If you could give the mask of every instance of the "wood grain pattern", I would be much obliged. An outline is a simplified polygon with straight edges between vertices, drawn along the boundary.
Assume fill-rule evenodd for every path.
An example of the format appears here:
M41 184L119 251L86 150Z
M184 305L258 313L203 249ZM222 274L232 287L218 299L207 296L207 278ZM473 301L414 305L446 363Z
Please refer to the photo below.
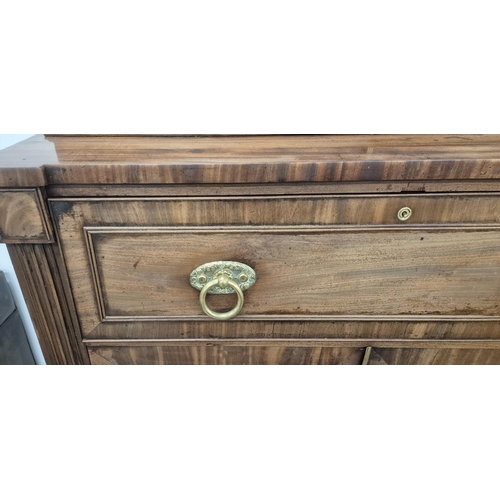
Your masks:
M56 245L25 245L9 245L8 249L34 326L47 364L83 364L88 363L88 356L86 350L81 341L80 330L71 291L62 257Z
M117 347L89 347L89 352L91 364L104 365L151 365L155 364L178 365L262 365L303 365L360 364L365 350L358 348L290 347L233 346L232 346L161 346Z
M342 194L358 194L422 193L462 193L473 192L477 193L500 192L500 180L475 181L449 181L361 182L323 183L300 183L236 184L194 184L150 185L146 186L136 185L56 185L48 186L46 190L49 197L67 198L96 197L193 197L236 196L259 196Z
M46 139L43 135L37 135L0 151L0 187L8 187L12 188L23 187L36 187L46 185L44 166L47 163L57 163L57 157L54 144Z
M45 205L41 194L35 189L13 190L4 190L0 189L0 243L49 243L54 240L51 226Z
M498 334L499 262L500 234L497 228L404 225L387 227L352 226L346 227L318 225L359 216L355 209L339 212L334 204L338 197L298 197L289 199L202 199L52 200L51 204L68 264L84 335L88 338L126 338L130 336L169 338L223 336L269 336L288 335L279 322L293 318L301 323L290 327L290 335L301 337L334 336L372 336L431 338L496 338ZM220 258L245 262L256 269L259 282L248 292L242 318L232 320L230 330L200 314L196 292L187 282L190 271L201 263ZM454 217L450 204L469 203L473 216L496 217L496 196L427 196L406 197L415 201L424 215L435 220ZM171 319L182 313L189 325L157 326L154 316ZM250 216L256 225L271 221L287 222L289 226L221 226L227 222L249 222ZM388 212L375 208L370 220L383 221ZM93 258L86 250L85 231L92 234ZM220 307L229 306L231 297L214 297ZM95 289L102 289L104 299L100 314ZM151 228L164 221L178 223L179 227ZM219 226L183 227L185 223L194 221ZM473 318L492 320L490 324L466 324ZM442 211L437 203L427 210L425 200L442 201ZM267 324L239 323L247 319L267 320ZM361 198L379 201L385 208L386 196ZM142 324L140 328L130 326L130 315ZM89 229L96 223L114 226ZM120 321L114 325L106 325L103 319ZM483 212L479 199L490 207ZM295 225L312 220L316 225ZM438 327L436 321L446 321L446 326ZM326 321L328 325L318 325L316 319ZM367 319L374 321L370 326L362 323ZM468 210L458 211L463 218ZM433 325L422 320L426 315ZM95 277L90 271L93 265L96 270ZM398 203L405 197L394 196Z
M319 339L312 339L308 342L288 341L255 341L233 342L222 341L202 342L157 342L145 341L117 342L86 342L92 364L362 364L369 339L357 341L326 341ZM408 341L400 347L401 341L390 342L379 341L380 347L372 347L367 364L376 365L391 364L462 365L500 365L500 345L498 341L486 346L486 342L426 341Z
M84 344L89 347L128 347L165 346L169 347L178 346L211 347L215 346L224 347L293 347L358 348L364 348L368 347L377 348L406 348L410 349L425 348L454 349L463 349L500 350L500 339L492 340L452 340L382 339L359 338L355 339L324 339L320 338L298 339L248 339L238 340L216 339L184 339L180 340L174 339L83 339Z
M129 340L140 339L233 339L239 341L247 339L279 339L283 340L332 339L371 339L367 342L383 339L399 339L414 340L421 339L425 342L432 342L432 339L443 339L472 342L476 339L489 339L493 341L500 339L500 321L482 321L472 320L466 316L462 316L453 321L438 321L418 319L406 320L392 320L369 317L346 320L339 319L335 320L313 321L310 316L308 321L298 320L241 321L236 319L228 322L205 321L125 321L118 323L100 323L86 337L89 341L119 339ZM362 345L367 345L364 340Z
M0 151L0 188L31 188L36 197L12 204L13 194L0 195L0 226L9 249L48 363L141 364L360 364L367 348L371 347L370 364L500 364L500 199L500 135L224 136L39 136ZM199 313L196 291L188 285L187 276L198 264L216 259L239 260L255 268L259 281L247 293L242 316L228 322L213 321ZM64 258L56 245L31 245L46 240L51 230L42 195L47 191L53 199L50 204ZM230 307L231 297L209 297L213 308ZM410 221L400 222L396 212L405 205L414 211ZM42 214L33 226L33 202Z
M500 136L440 135L280 136L200 136L196 137L148 136L53 136L36 136L0 152L0 186L14 187L65 184L125 184L234 183L379 181L500 179Z
M500 222L500 197L495 193L481 194L362 195L358 196L317 195L234 197L151 198L61 199L53 200L52 209L56 218L60 219L69 214L79 217L84 217L88 224L105 225L180 226L277 225L297 226L302 225L390 225L405 226L419 224L495 224ZM402 222L396 217L401 207L411 207L413 214L409 220Z
M192 270L202 263L217 260L231 260L247 263L257 272L257 283L245 293L245 304L239 319L264 319L269 316L307 320L314 316L455 315L495 316L500 321L500 226L497 230L449 231L444 230L408 231L340 231L314 228L309 233L301 227L292 231L278 228L245 232L245 228L233 231L211 231L192 229L185 231L152 230L141 232L135 229L97 230L91 233L97 283L102 293L103 316L109 321L150 318L199 319L204 317L198 302L199 292L190 286L188 278ZM236 302L234 295L206 297L209 307L228 311Z
M410 348L391 348L387 349L373 348L370 357L368 364L373 365L500 365L500 350L468 349Z

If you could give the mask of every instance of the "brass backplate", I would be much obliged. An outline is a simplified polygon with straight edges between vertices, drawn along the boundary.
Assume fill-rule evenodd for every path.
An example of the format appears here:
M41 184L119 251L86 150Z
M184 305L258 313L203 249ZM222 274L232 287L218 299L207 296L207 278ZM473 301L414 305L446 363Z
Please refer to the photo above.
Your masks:
M240 287L242 291L249 289L256 281L256 275L253 269L247 265L242 263L231 261L217 261L203 264L193 270L190 276L190 285L201 291L205 284L224 275L236 282ZM231 287L221 288L215 285L210 288L208 294L228 294L235 293Z

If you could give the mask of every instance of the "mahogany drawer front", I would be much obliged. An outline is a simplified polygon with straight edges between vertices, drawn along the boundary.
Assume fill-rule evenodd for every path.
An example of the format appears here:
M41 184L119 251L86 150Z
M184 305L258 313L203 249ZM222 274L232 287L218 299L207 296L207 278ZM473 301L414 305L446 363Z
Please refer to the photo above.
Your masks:
M154 365L158 364L189 365L304 365L361 365L365 349L361 348L321 347L297 347L227 346L160 346L136 346L132 347L114 346L89 346L89 353L91 364L106 365L110 364L127 365Z
M102 217L102 221L114 220L117 225L131 223L155 226L162 225L188 226L239 225L299 225L303 224L324 225L393 225L400 226L418 224L481 224L500 223L500 203L498 194L468 194L374 195L331 195L251 197L156 198L100 199L65 199L53 200L52 207L58 217L78 206L83 216L94 211L93 220ZM398 217L400 209L411 208L411 218L402 221Z
M202 199L128 199L52 200L51 205L67 265L84 338L257 338L261 337L292 338L498 338L500 322L500 233L498 197L489 195L440 196L407 196L226 198ZM222 323L210 319L202 313L198 298L199 292L189 285L189 275L198 265L215 260L238 261L251 266L257 274L257 283L245 293L245 305L236 319ZM236 299L230 295L208 297L212 309L232 308ZM387 219L401 205L412 208L412 217L404 222ZM374 207L372 212L359 209L365 203Z
M376 365L500 365L500 349L463 348L436 347L430 348L426 347L374 348L367 352L367 347L353 347L325 346L325 342L318 341L316 346L306 347L300 344L287 346L242 345L207 344L203 345L170 345L164 343L136 346L114 345L88 345L91 364L124 364L142 365L165 364L225 364L248 365L256 364L289 365L363 364Z

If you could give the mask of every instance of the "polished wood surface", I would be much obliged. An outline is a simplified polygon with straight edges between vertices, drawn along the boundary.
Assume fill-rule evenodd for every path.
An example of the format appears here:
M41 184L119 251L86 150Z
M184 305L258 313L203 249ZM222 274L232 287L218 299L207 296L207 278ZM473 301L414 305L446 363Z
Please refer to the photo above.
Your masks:
M500 351L498 343L464 342L430 341L407 341L401 346L402 342L378 342L376 347L370 347L368 340L360 341L325 341L317 338L309 342L293 341L253 341L231 342L226 341L198 342L161 342L140 341L124 342L87 342L91 363L104 365L121 364L293 364L355 364L382 365L410 365L415 364L438 365L500 365Z
M45 186L47 184L44 171L45 164L49 162L57 162L57 156L54 145L42 135L38 135L31 138L4 149L0 151L0 188L6 187L9 188Z
M53 234L45 203L40 193L35 189L11 190L4 190L0 189L0 243L48 243L53 241Z
M56 243L41 245L42 240L9 239L9 249L48 364L361 364L364 358L371 364L500 364L500 135L230 136L80 136L39 135L0 152L0 187L6 192L0 216L0 228L12 235L33 233L24 229L36 202L48 235L54 223ZM188 284L189 273L200 264L217 259L238 260L255 268L258 283L246 293L242 315L223 323L200 314L197 291ZM32 193L31 208L11 210L13 199L22 190ZM231 308L233 296L208 298L213 309ZM412 218L401 222L396 215L402 207L411 207Z
M312 195L331 194L335 195L346 194L358 195L362 194L421 193L500 193L500 180L480 181L412 181L383 183L377 182L300 183L236 184L197 184L145 185L57 185L47 186L46 191L49 197L62 198L100 197L104 198L115 197L201 197L228 196L249 196Z
M240 340L228 339L139 339L84 339L83 343L89 347L126 347L151 346L180 347L184 346L203 347L239 347L243 346L250 347L289 347L361 348L365 350L369 347L385 349L395 349L399 348L412 349L430 348L447 349L460 349L469 350L473 349L488 350L500 350L500 339L492 340L441 340L396 339L390 340L386 339L380 340L367 338L347 339L326 339L322 338L302 339L244 339Z
M39 186L50 184L149 184L210 183L215 184L236 183L373 181L498 179L500 175L500 135L373 135L269 136L66 136L47 135L34 137L0 152L0 187Z
M189 341L199 339L227 339L239 342L258 339L304 340L333 339L363 340L362 345L369 345L375 341L387 340L405 340L431 342L435 339L444 339L455 342L473 342L477 341L498 342L500 338L500 321L478 321L466 316L459 316L454 320L443 321L416 319L407 320L375 317L354 317L349 320L338 318L334 320L315 320L314 316L309 316L309 320L284 320L276 317L267 321L243 321L236 318L227 322L211 321L209 319L184 321L128 321L96 323L95 328L83 338L89 341L114 341L118 339L129 341L140 339L184 339Z
M95 270L102 295L104 316L109 320L156 318L189 319L204 318L198 303L199 292L189 285L189 275L198 265L215 260L233 260L250 264L257 274L257 283L245 293L245 307L238 317L242 319L265 319L268 315L307 320L311 316L445 315L494 316L500 320L500 229L481 231L368 231L339 232L335 230L309 232L298 228L292 233L278 227L258 232L231 231L223 232L192 229L184 232L126 232L120 229L110 233L94 233L92 237ZM209 307L228 311L237 302L234 295L212 296L206 297Z
M102 218L104 224L158 226L211 226L244 225L248 226L277 225L288 225L295 228L301 225L394 225L402 228L407 226L431 224L491 224L500 223L500 205L497 194L469 194L455 195L424 194L420 195L396 195L332 196L313 195L264 197L266 196L240 197L143 198L109 199L55 199L51 205L55 215L60 219L71 213L76 217L83 217L88 221L95 221L97 217ZM398 210L404 207L411 207L413 216L405 222L398 219Z
M395 337L462 338L467 334L474 338L495 338L499 323L500 267L500 228L497 223L499 206L496 196L415 195L411 196L250 198L200 199L110 199L52 200L51 204L72 282L84 337L117 338L136 335L142 338L188 336L207 337L226 328L201 314L197 293L188 282L191 271L202 263L217 260L236 260L250 265L257 273L257 284L246 292L244 310L223 335L246 336L286 335L280 321L294 319L301 322L300 327L290 326L291 335L308 337L351 336L374 329L372 335ZM458 320L465 317L484 321L465 328L466 333L458 327L409 326L409 322ZM385 327L369 325L349 329L338 324L327 328L317 322L335 319L353 323L365 321L388 322ZM415 223L395 223L397 208L403 205L415 207ZM229 309L235 304L232 295L209 298L211 308ZM150 320L183 320L190 325L155 326ZM475 219L491 224L486 226L457 224L461 220L470 223ZM124 321L142 322L141 329L125 326Z

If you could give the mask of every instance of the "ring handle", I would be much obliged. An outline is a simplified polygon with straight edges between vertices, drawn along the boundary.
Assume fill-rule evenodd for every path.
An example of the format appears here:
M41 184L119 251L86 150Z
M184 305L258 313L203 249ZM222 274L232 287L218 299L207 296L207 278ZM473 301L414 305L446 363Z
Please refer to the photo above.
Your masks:
M236 316L242 309L244 302L244 297L243 292L238 284L233 280L224 276L221 276L206 283L201 290L200 295L200 304L204 313L213 319L222 320L227 320ZM228 286L232 288L236 293L239 298L235 307L229 311L221 313L216 312L210 309L206 303L206 296L209 290L215 286L219 286L222 290Z

